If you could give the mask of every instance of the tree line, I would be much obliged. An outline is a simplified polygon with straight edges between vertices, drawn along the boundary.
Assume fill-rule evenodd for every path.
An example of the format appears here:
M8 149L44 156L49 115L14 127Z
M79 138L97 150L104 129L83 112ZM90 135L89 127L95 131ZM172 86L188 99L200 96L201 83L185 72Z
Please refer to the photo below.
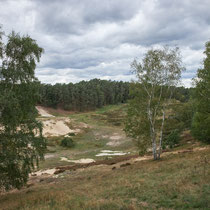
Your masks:
M89 81L82 81L75 84L71 83L67 84L60 84L58 83L54 85L48 84L40 84L39 90L40 96L38 103L41 105L54 108L61 108L65 110L78 111L87 111L96 109L106 105L116 104L121 103L125 103L129 98L129 83L127 82L110 81L97 79L94 79Z
M100 108L106 105L110 105L114 104L125 103L134 96L130 95L131 86L131 82L114 81L108 80L93 79L89 81L82 81L78 83L74 84L73 83L65 84L58 83L54 85L48 84L39 84L39 97L38 104L44 106L54 108L60 108L65 110L74 111L84 111L95 110L96 108ZM189 100L192 88L178 87L174 87L175 91L172 97L173 98L182 102L185 102Z

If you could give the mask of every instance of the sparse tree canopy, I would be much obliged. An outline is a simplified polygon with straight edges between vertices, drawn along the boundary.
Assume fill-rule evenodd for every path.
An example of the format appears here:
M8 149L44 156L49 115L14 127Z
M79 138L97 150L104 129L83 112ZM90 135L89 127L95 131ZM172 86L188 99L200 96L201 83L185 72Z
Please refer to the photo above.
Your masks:
M196 109L195 112L193 119L192 128L192 134L198 139L210 143L210 91L210 41L206 43L206 51L205 49L204 53L206 56L203 63L204 67L203 68L198 70L197 74L197 78L195 80L196 87L195 88L195 92L194 96L195 100L194 99Z
M137 78L138 78L138 82L134 83L131 89L131 93L134 98L129 104L128 114L125 131L126 131L128 135L134 138L142 152L145 152L151 141L152 145L154 159L159 159L162 149L163 130L166 117L166 110L171 100L173 92L181 77L181 72L184 70L178 48L173 49L165 48L163 49L153 49L148 51L145 56L141 62L134 60L131 65Z
M22 36L13 32L7 37L7 43L5 44L0 40L1 52L0 57L1 61L0 72L0 189L20 188L25 184L32 169L38 162L40 158L43 158L43 153L45 149L45 141L42 135L42 124L36 120L37 112L35 108L35 105L38 99L38 93L37 89L38 85L38 81L34 74L34 71L36 67L36 62L40 59L43 49L39 47L35 41L28 36Z

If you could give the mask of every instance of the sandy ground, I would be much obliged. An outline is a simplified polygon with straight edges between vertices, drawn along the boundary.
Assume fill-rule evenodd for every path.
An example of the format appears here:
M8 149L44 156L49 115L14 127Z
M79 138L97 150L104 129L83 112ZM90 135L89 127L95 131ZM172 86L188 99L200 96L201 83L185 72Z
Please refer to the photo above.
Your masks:
M80 129L76 129L74 130L69 128L68 124L71 122L69 118L67 117L56 117L48 113L43 107L39 106L36 106L37 109L42 118L40 118L43 124L43 136L47 137L54 136L59 136L66 135L70 133L74 133L76 134L81 132L81 130ZM86 123L85 125L81 125L81 127L87 127ZM45 119L46 118L48 119Z
M43 117L54 117L54 116L50 114L45 110L44 109L44 108L40 106L36 106L36 110L37 109L39 114Z
M31 177L32 176L36 176L49 175L53 175L55 173L56 169L54 168L51 169L41 170L33 173L29 176Z
M124 142L125 141L121 141L124 139L124 136L119 135L118 133L114 133L113 136L111 136L109 137L110 141L105 145L109 146L113 146L112 147L118 146Z
M67 125L69 122L70 124L70 119L66 118L58 118L54 119L42 120L43 126L43 134L45 137L54 136L58 136L65 135L69 133L75 133L76 131L69 128ZM78 132L78 129L77 131Z

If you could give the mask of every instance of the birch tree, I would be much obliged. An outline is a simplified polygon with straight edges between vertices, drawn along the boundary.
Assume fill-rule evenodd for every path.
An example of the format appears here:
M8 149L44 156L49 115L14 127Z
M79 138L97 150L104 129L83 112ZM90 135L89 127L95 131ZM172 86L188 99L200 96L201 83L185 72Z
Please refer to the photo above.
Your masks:
M39 62L43 49L38 46L35 40L32 39L28 36L21 36L13 32L7 37L7 43L3 43L0 38L0 118L0 190L7 190L11 188L20 188L27 182L29 174L41 158L42 160L46 145L45 140L42 134L42 124L36 120L37 114L37 110L34 108L38 99L38 90L37 90L39 83L34 72L36 67L36 63Z
M145 151L149 144L152 145L153 156L155 160L160 158L162 150L163 132L167 114L166 115L167 108L171 101L172 96L175 88L180 81L182 71L185 69L182 64L180 53L178 48L171 49L166 47L162 49L152 49L147 52L144 57L142 61L134 60L131 65L133 72L137 77L137 81L133 85L134 89L130 92L133 94L134 99L130 102L128 110L128 117L127 117L125 130L129 136L133 137L136 141L141 150Z

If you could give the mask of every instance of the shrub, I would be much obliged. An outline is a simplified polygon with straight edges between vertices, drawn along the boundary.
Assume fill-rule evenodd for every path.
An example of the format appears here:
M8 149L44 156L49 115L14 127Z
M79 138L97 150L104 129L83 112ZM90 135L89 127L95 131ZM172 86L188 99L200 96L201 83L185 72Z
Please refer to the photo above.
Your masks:
M208 143L210 143L210 115L206 113L196 112L193 118L192 127L191 132L194 137L199 140Z
M75 146L75 144L73 140L71 139L73 138L65 137L61 142L60 146L61 144L61 146L71 148Z
M75 133L68 133L68 136L75 136Z
M171 147L169 148L174 148L178 143L179 145L180 139L180 131L178 130L174 130L171 132L170 133L168 136L167 135L164 141L163 148L165 148L167 146Z

